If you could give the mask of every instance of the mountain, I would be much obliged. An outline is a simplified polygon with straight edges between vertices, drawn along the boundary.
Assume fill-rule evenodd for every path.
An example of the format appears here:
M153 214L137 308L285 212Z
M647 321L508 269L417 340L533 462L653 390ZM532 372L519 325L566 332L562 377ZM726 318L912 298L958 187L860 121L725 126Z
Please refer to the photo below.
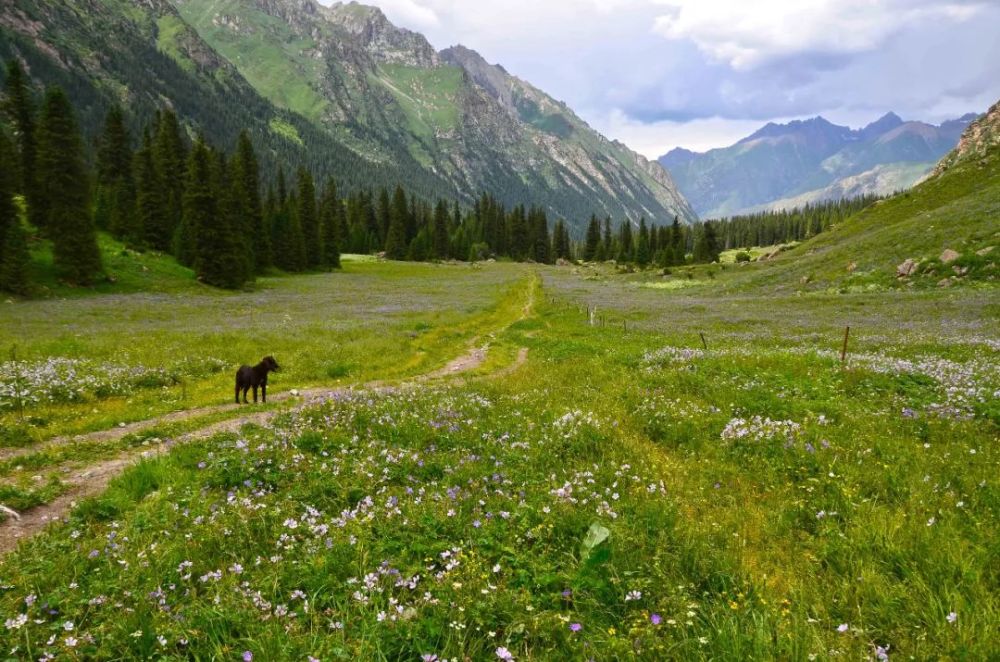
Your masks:
M92 136L109 104L117 102L145 120L161 105L174 106L192 134L201 132L228 148L241 127L250 127L256 142L266 147L265 159L293 166L304 162L320 175L333 174L348 188L401 184L424 197L450 197L469 203L478 192L489 191L506 204L538 204L578 228L592 213L667 223L676 216L689 223L697 218L663 167L598 134L564 105L461 45L438 53L422 35L392 25L380 10L351 2L325 7L312 0L7 0L0 16L0 58L19 57L37 84L58 83L68 88Z
M707 217L725 216L764 209L776 209L864 193L886 194L910 187L931 171L935 163L955 146L962 132L977 115L971 114L936 126L922 122L904 121L894 113L887 114L858 131L833 124L821 117L782 124L770 123L730 147L698 153L678 148L660 158L659 162L671 172L680 189L700 215Z
M968 283L997 282L1000 271L1000 103L995 104L988 113L965 127L956 149L943 158L934 172L913 188L872 205L770 261L761 264L741 278L738 287L764 286L780 289L836 289L841 291L887 287L943 287ZM901 277L899 266L912 259L913 272Z

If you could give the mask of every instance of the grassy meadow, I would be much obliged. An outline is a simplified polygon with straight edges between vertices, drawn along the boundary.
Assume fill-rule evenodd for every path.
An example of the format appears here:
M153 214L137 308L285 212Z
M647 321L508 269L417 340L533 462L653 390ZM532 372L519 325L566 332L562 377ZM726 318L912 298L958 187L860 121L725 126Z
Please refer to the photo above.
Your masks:
M480 267L348 262L343 274L268 279L253 293L116 294L0 307L2 337L18 339L18 356L29 368L59 358L76 361L95 388L62 400L30 403L21 414L0 394L5 445L19 454L0 462L0 488L31 505L53 499L64 470L130 450L136 439L32 449L55 435L96 430L170 411L229 402L233 366L272 352L287 369L273 377L271 392L389 380L387 388L340 391L303 407L276 402L272 422L182 445L127 469L110 487L0 561L0 659L424 660L995 659L1000 656L1000 298L990 286L899 291L754 293L742 280L771 265L692 276L686 288L652 288L660 276L615 274L612 269L489 264ZM429 384L409 381L488 341L487 361L474 373ZM852 326L846 364L839 359L846 325Z

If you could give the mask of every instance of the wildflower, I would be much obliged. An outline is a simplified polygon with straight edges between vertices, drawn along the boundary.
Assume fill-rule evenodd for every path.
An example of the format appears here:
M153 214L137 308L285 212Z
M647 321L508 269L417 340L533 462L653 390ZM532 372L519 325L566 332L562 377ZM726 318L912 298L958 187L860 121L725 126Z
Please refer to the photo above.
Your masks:
M573 632L577 632L581 630L582 630L582 625L579 623L574 623L570 624L569 629Z
M63 629L67 632L73 631L74 627L74 623L71 621L66 621L63 625Z
M954 623L956 622L958 617L956 612L953 611L948 614L946 618L949 623Z
M431 654L423 654L421 657L422 662L437 662L439 658L436 654Z
M498 659L502 660L506 662L511 662L515 659L513 655L507 648L503 647L498 647L495 652Z
M651 614L650 619L651 623L655 626L660 624L662 620L660 615L658 613L655 613Z
M65 638L64 642L67 647L71 648L75 647L79 640L71 636Z
M248 650L243 652L242 658L243 662L252 662L253 658L253 655L251 651Z
M633 590L628 593L625 598L625 602L641 600L642 596L641 591Z
M847 632L849 627L850 626L846 623L842 623L837 627L837 631L841 633Z
M884 647L880 646L875 646L875 652L876 658L881 662L888 662L889 658L888 653L888 646Z

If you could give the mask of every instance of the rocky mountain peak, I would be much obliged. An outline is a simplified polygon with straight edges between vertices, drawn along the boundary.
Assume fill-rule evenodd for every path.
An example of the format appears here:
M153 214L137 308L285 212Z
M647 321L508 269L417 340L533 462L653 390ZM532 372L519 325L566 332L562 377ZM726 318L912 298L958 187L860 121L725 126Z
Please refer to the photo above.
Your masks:
M509 75L502 67L488 63L478 52L461 45L457 45L441 51L440 56L443 61L464 70L472 80L509 111L514 109L513 93Z
M440 57L423 35L393 25L379 8L365 5L353 1L348 3L338 2L323 10L324 17L345 32L377 61L424 67L431 67L440 65ZM292 0L306 2L313 0Z
M890 111L877 120L869 124L859 131L859 135L864 140L875 138L904 124L903 120L896 114Z

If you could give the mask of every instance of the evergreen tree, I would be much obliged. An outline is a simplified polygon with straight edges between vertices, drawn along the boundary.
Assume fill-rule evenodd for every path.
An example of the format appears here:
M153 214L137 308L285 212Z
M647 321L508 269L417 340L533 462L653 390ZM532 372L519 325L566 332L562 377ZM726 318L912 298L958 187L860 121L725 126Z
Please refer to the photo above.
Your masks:
M324 263L330 268L336 269L341 267L340 252L344 239L343 227L344 221L343 204L339 198L335 181L331 177L324 188L320 204L320 212L321 232L323 237Z
M35 122L35 110L28 82L22 68L16 59L12 59L8 64L2 108L15 134L18 158L11 157L5 163L17 164L17 178L14 184L14 190L22 193L26 202L29 222L37 228L44 229L44 223L47 216L45 207L46 199L40 194L37 170L37 134Z
M141 245L144 239L142 229L136 221L135 192L132 169L133 154L123 112L120 107L114 106L108 112L97 152L97 184L94 220L97 227L108 230L115 236L134 246Z
M566 223L561 219L556 223L553 235L553 254L556 259L572 260L572 255L571 244ZM596 218L592 217L592 224L596 223Z
M183 212L184 184L186 180L186 166L187 160L186 149L177 117L173 111L168 110L158 114L154 129L153 159L158 178L163 188L162 196L165 203L165 227L163 233L171 238L175 244L182 243L177 236L181 224Z
M316 269L322 267L324 254L321 236L314 181L310 172L304 167L300 167L297 174L298 201L297 214L305 242L306 256L306 265L308 269Z
M433 257L440 260L448 259L450 255L449 236L448 226L449 222L449 214L447 206L444 200L439 200L435 209L433 227Z
M720 251L716 235L714 223L710 221L706 221L700 226L694 248L693 254L695 263L710 263L718 260Z
M91 212L82 142L72 108L65 93L60 88L52 88L47 92L38 135L37 174L40 192L46 201L46 215L41 225L47 229L53 241L54 264L61 276L74 283L84 285L92 283L102 272L102 264Z
M509 253L512 258L519 261L527 259L529 252L529 235L527 222L524 207L520 205L514 207L509 216L507 221L509 241Z
M670 243L670 250L671 254L670 265L683 265L686 260L686 244L683 230L678 217L676 215L671 226Z
M531 258L538 263L545 264L552 262L550 251L551 246L546 213L540 208L532 208L529 214L529 228L531 240Z
M6 166L15 162L15 156L13 147L2 130L0 130L0 290L16 294L25 295L29 293L28 272L29 256L24 228L22 227L18 211L13 198L17 184L15 170Z
M587 262L592 262L597 260L601 246L601 231L600 224L596 216L592 214L587 231L583 259Z
M1 127L0 130L0 261L4 260L4 243L9 226L18 220L18 211L13 200L17 184L17 175L14 169L8 165L14 163L15 157L13 147Z
M604 223L604 229L602 241L598 256L598 261L605 261L614 258L613 247L613 243L610 217L606 217Z
M241 287L247 280L250 263L244 251L244 246L234 220L234 191L229 180L224 155L211 153L203 139L199 138L191 152L189 158L183 208L183 226L194 234L195 254L194 266L200 280L210 285L232 289Z
M3 243L3 252L0 256L0 290L20 295L26 295L30 292L28 273L29 255L25 230L22 226L20 219L15 216L12 222L8 223Z
M239 207L239 228L248 247L253 263L255 273L263 273L272 263L270 231L266 226L260 193L260 182L259 163L248 133L245 129L239 136L233 164L232 178Z
M635 256L635 260L638 265L643 268L649 265L651 258L649 233L644 216L640 221L638 236L638 240L636 244Z
M624 263L631 262L634 257L633 235L630 221L626 218L622 223L619 240L619 248L617 260Z
M390 221L385 244L385 251L388 258L394 260L404 260L407 254L406 228L409 211L405 192L401 186L397 186L392 200L390 212Z
M135 156L134 163L136 194L136 208L135 212L137 223L142 229L143 242L148 246L158 251L169 251L171 243L171 229L167 214L166 190L155 165L150 134L146 133L142 146Z
M380 241L380 245L384 246L388 235L388 231L391 220L391 203L390 196L386 188L382 187L379 192L378 200L375 212L378 231L378 236Z

